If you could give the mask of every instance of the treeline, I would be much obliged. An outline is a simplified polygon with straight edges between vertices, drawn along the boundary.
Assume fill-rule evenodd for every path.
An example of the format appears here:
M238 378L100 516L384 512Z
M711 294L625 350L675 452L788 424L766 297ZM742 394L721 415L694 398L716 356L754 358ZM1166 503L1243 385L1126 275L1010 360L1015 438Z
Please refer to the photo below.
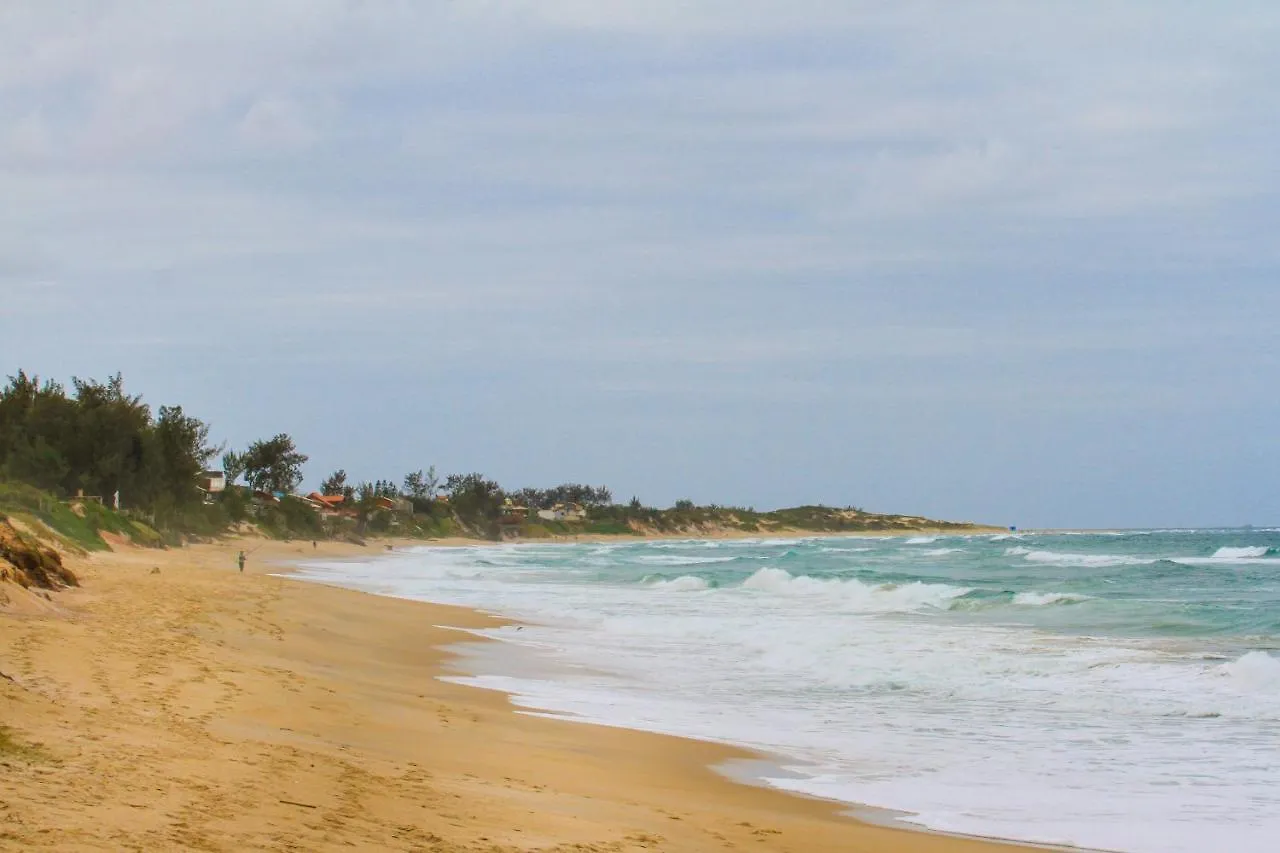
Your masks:
M343 497L340 513L320 512L315 503L297 495L308 459L287 432L258 440L239 450L211 444L209 425L174 405L152 410L139 396L127 394L120 374L103 381L73 379L70 387L19 372L0 391L0 516L11 506L71 530L82 545L95 540L100 530L141 532L173 542L190 535L210 536L249 520L269 535L312 539L392 532L409 536L465 535L497 538L511 530L530 537L584 533L625 534L640 531L671 533L734 529L752 533L786 529L818 531L905 530L927 526L961 529L971 527L905 516L878 515L855 508L804 507L761 513L750 508L698 506L686 498L667 510L645 507L637 498L616 505L609 487L570 483L548 488L507 489L481 473L438 475L434 467L409 472L398 479L356 480L340 468L322 481L320 492ZM229 484L222 492L202 489L203 473L218 466ZM66 504L40 496L48 492L62 501L84 495L78 516ZM537 512L558 507L573 511L541 517Z
M168 522L175 522L203 500L196 478L218 451L209 444L209 426L185 413L181 406L161 406L155 412L137 396L126 393L120 374L103 381L73 379L71 388L18 371L0 391L0 476L8 480L26 483L64 497L80 494L97 497L110 506L119 498Z
M177 406L150 407L140 396L127 394L121 374L102 381L74 379L69 387L18 371L0 391L0 480L31 485L65 500L81 496L144 518L148 524L165 533L215 534L238 522L253 520L270 533L316 538L345 532L325 524L310 505L296 497L308 459L287 432L253 442L240 451L210 442L210 426ZM577 484L508 490L480 473L439 476L433 467L408 473L400 480L356 481L340 468L322 482L321 493L341 496L358 533L388 531L398 520L382 511L377 498L405 499L420 521L413 529L426 534L455 532L494 536L513 503L535 511L565 503L598 508L612 501L610 489ZM228 489L212 495L201 488L201 474L216 467L226 475Z

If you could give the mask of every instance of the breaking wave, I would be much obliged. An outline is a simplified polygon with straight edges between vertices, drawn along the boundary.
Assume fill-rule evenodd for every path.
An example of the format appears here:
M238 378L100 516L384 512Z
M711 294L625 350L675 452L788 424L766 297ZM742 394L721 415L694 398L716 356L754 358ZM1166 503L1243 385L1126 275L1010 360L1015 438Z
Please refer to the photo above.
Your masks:
M920 582L902 583L868 584L856 579L841 580L794 576L782 569L761 568L742 583L743 589L789 595L819 595L852 605L862 612L906 612L930 608L945 609L951 601L970 592L970 588Z
M1090 596L1072 593L1027 591L1018 593L1008 590L994 592L975 590L952 601L947 609L954 611L978 612L1007 607L1029 608L1076 604L1094 599Z
M660 579L650 582L650 588L673 592L699 591L709 589L710 585L706 579L693 576L683 576L672 579Z
M638 558L638 562L651 565L661 565L678 566L708 564L731 562L739 558L733 556L705 557L670 555L646 555Z
M1011 601L1016 605L1036 607L1041 606L1062 605L1079 603L1085 601L1091 600L1090 596L1068 593L1042 593L1031 591L1016 594Z
M1246 653L1238 659L1217 667L1219 674L1230 678L1237 686L1248 690L1261 691L1280 691L1280 660L1264 652L1255 650Z
M1259 558L1276 555L1276 549L1264 546L1256 546L1234 547L1227 546L1218 548L1212 558L1225 560Z
M1101 567L1127 565L1151 565L1155 560L1122 555L1102 554L1081 554L1029 549L1023 546L1016 546L1004 550L1007 556L1020 556L1030 562L1069 566Z

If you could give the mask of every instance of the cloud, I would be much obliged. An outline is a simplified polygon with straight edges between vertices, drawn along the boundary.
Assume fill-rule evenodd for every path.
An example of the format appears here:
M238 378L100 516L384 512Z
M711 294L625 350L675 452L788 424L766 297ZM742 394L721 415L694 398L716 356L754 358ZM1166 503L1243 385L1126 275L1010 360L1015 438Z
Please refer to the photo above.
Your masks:
M807 429L838 445L843 402L862 389L892 411L858 414L869 438L892 436L905 407L936 401L937 422L970 423L966 388L996 418L1024 418L1027 405L1063 411L1198 412L1254 393L1275 376L1273 330L1280 184L1276 40L1280 14L1270 3L1239 3L1228 9L1150 2L1052 7L1014 2L671 2L326 0L184 4L120 1L0 6L0 292L12 346L41 371L125 371L222 406L221 396L186 377L208 375L210 388L239 387L253 413L230 416L231 433L308 408L316 375L340 374L364 403L453 375L463 390L547 407L542 423L567 405L617 434L630 422L594 394L624 395L673 436L686 412L663 388L701 393L707 432L735 427L715 410L786 400L758 422L807 446ZM441 438L482 457L484 428L431 421ZM53 307L73 309L54 333L35 334ZM1064 446L1086 439L1068 423L1057 437ZM989 497L954 493L956 504Z
M303 108L291 99L265 96L254 101L237 125L237 132L241 139L252 148L289 151L308 147L317 140L318 134L309 121Z

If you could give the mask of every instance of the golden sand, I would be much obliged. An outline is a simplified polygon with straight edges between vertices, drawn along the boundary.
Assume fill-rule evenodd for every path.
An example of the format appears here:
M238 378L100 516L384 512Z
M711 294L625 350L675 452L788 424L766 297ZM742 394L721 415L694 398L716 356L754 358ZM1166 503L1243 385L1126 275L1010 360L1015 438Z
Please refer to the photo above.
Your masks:
M0 740L0 850L117 851L515 851L885 851L956 853L1017 849L1006 845L866 825L840 815L837 806L731 782L709 768L745 753L718 745L517 714L503 695L439 681L458 631L437 626L484 627L495 619L464 609L384 598L270 576L278 561L313 556L370 556L376 547L271 543L251 553L246 574L236 572L234 555L244 542L160 552L128 549L73 562L84 586L55 595L49 604L0 618L0 724L9 730Z

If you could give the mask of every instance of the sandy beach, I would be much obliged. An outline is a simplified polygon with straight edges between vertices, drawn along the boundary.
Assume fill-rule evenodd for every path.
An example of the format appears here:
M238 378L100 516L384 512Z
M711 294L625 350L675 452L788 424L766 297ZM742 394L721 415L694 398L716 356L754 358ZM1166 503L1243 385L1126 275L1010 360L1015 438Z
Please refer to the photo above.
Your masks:
M718 745L517 714L504 695L440 681L452 656L440 647L469 638L451 627L493 626L494 618L468 610L372 596L273 576L287 561L312 557L371 557L385 545L265 543L258 540L158 551L128 548L72 562L84 585L0 616L0 718L11 740L0 752L0 850L165 850L644 851L887 851L953 853L1019 849L1009 845L885 828L852 821L833 805L729 781L710 767L749 754ZM254 547L245 574L235 571L235 552Z

